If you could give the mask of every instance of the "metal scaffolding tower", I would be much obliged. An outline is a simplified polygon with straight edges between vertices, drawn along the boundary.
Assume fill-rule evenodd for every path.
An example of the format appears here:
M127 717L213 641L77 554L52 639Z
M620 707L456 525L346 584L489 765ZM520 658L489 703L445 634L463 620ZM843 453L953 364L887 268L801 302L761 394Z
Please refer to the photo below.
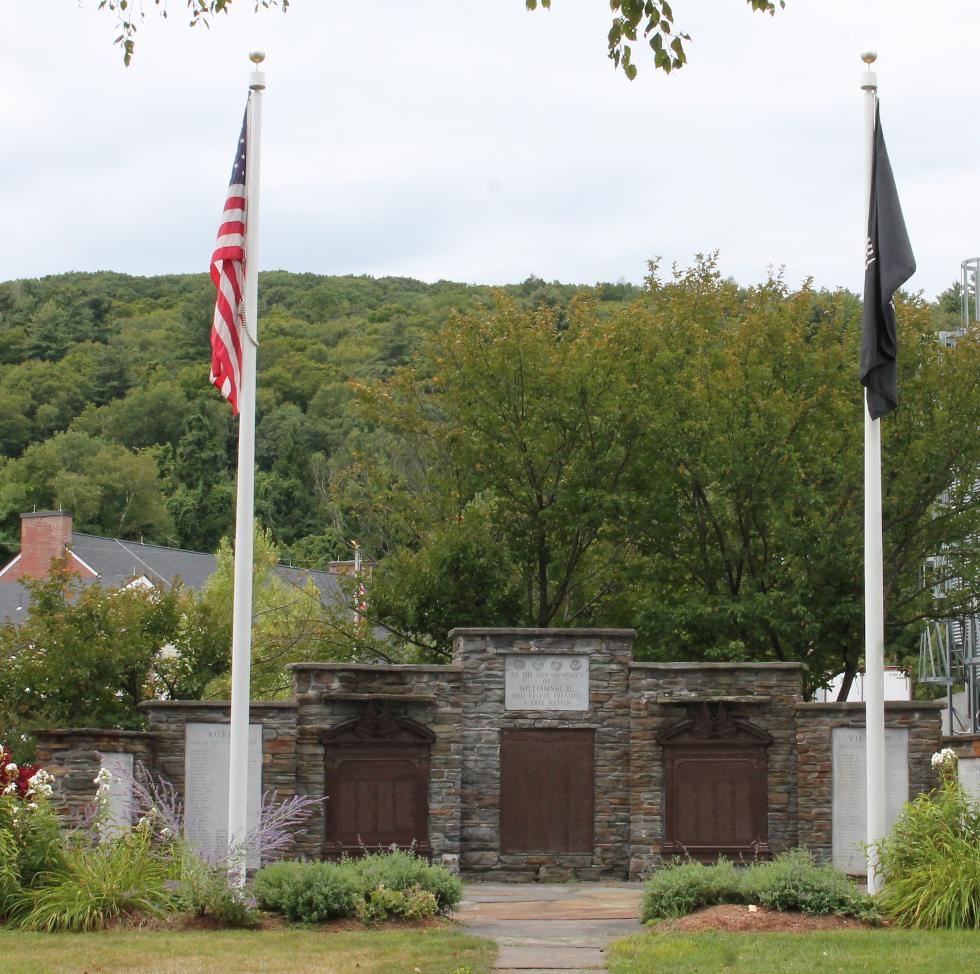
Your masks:
M977 603L977 593L973 593L972 611L963 615L932 621L925 626L920 636L919 682L942 686L946 689L950 733L970 734L980 732L980 608ZM961 261L961 302L962 328L956 332L940 332L940 340L949 347L980 319L980 303L977 298L980 281L980 256ZM945 555L939 554L928 560L924 571L937 570L944 576ZM933 594L940 601L958 582L952 579L936 587ZM962 704L955 707L954 689L963 686Z

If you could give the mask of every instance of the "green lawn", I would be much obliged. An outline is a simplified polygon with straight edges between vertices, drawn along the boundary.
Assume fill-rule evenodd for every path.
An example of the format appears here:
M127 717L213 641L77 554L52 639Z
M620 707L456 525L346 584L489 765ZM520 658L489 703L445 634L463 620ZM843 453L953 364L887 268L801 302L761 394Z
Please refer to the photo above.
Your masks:
M975 974L980 971L980 936L970 931L853 930L802 934L719 933L692 935L646 933L618 942L610 950L609 971L613 974L695 973L746 974L855 974L859 972L886 974L903 971L919 974Z
M122 931L86 934L36 934L0 930L0 970L5 974L244 974L442 974L486 974L491 970L496 949L492 943L446 929L338 933L297 927L271 931L142 932Z

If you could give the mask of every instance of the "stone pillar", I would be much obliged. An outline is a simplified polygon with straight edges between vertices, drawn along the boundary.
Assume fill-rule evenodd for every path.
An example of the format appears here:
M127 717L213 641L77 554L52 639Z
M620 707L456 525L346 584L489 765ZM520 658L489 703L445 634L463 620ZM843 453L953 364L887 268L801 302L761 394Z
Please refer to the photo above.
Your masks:
M629 712L628 681L634 630L597 629L453 629L454 661L463 669L461 726L462 776L461 868L464 873L490 878L523 880L625 878L628 870L629 828ZM590 854L543 853L539 854L502 853L500 828L501 734L508 729L590 729L594 734L595 801L594 846ZM548 656L559 662L588 657L588 708L579 710L549 709L556 704L543 698L532 704L537 709L507 709L505 663L512 656L528 667Z

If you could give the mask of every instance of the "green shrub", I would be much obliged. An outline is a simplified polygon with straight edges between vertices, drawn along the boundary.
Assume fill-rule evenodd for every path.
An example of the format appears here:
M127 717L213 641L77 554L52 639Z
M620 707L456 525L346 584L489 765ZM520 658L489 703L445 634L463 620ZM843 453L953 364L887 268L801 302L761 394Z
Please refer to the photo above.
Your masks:
M0 828L0 920L17 910L22 901L24 896L18 861L19 853L18 843L12 833Z
M376 888L368 891L358 904L356 915L358 919L365 923L375 923L390 919L414 920L434 916L438 911L436 897L432 892L422 889L416 885L407 890L396 890L380 885Z
M237 928L250 928L258 925L260 917L242 890L229 886L228 869L214 866L204 861L189 847L174 850L181 858L181 878L178 887L180 906L200 917L212 917L225 926Z
M970 802L961 786L948 778L939 789L919 796L908 804L889 837L877 846L884 887L878 898L881 908L903 925L930 928L980 928L980 810Z
M644 921L682 916L702 907L725 903L737 903L744 902L741 892L741 878L732 862L720 859L717 864L707 866L695 861L683 862L657 870L646 883L642 915Z
M2 795L0 799L0 912L0 918L16 913L23 904L25 890L36 885L40 876L64 869L64 845L58 820L44 796L37 796L28 802L15 795Z
M846 876L829 866L818 866L806 850L792 850L768 862L758 862L740 868L725 859L708 866L692 861L676 864L656 871L646 883L641 917L645 921L681 916L700 908L725 903L762 905L774 910L852 916L874 922L879 916L870 898L862 894Z
M174 862L154 847L148 827L139 827L118 838L94 847L79 844L66 848L61 870L37 876L40 885L27 891L27 904L21 924L29 929L79 931L103 929L119 917L147 914L158 914L177 905Z
M321 922L329 919L355 916L358 904L363 900L363 885L361 880L346 864L322 863L305 863L294 879L284 885L281 898L281 911L290 921L312 923Z
M60 871L64 868L64 853L63 842L57 818L43 795L34 796L28 802L17 795L2 795L0 799L0 919L11 919L21 914L27 905L29 890L38 884L42 876Z
M406 892L416 888L429 892L435 897L438 913L450 913L458 905L462 895L462 882L442 866L430 864L424 859L403 851L394 850L389 852L373 854L351 862L363 880L365 889L375 889L379 886Z
M778 911L797 911L810 914L833 914L877 921L878 914L870 898L861 894L851 880L832 866L818 866L807 851L798 849L784 853L771 862L757 864L744 871L743 890L746 897L745 902L753 902Z
M286 891L299 880L305 864L297 861L282 861L264 867L257 871L252 882L252 890L258 905L261 909L275 913L284 913L284 899Z
M257 903L262 909L281 914L294 921L317 922L336 917L357 917L368 923L392 917L415 919L449 912L457 906L462 894L462 882L445 869L405 852L394 851L336 863L316 862L281 862L263 868L256 873L252 887Z

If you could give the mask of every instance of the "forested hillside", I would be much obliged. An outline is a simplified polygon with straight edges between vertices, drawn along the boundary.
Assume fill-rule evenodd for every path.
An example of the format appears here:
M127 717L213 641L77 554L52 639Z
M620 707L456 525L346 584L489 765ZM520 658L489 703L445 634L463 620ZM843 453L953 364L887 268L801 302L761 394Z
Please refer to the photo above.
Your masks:
M710 255L663 278L654 263L644 288L619 283L582 288L530 280L502 289L408 280L265 273L260 278L256 512L282 559L313 568L349 556L355 538L372 564L366 624L383 623L396 635L382 651L392 658L445 659L448 629L465 625L634 626L641 658L805 660L811 687L838 670L855 673L862 647L862 410L857 368L861 307L854 294L789 288L778 276L750 289L722 279ZM75 513L77 530L213 551L232 530L237 429L229 408L207 382L213 289L205 274L144 278L99 272L0 284L0 525L5 557L16 549L20 511L64 506ZM964 606L978 589L980 352L976 334L942 348L936 331L957 325L958 294L953 288L936 303L901 301L900 407L883 424L887 639L892 656L913 651L922 619ZM943 579L924 571L925 559L943 550ZM965 581L935 598L950 576ZM343 657L346 635L329 649Z
M212 551L232 527L237 428L229 409L207 382L214 289L206 274L141 278L112 273L62 275L0 285L0 560L17 551L20 511L62 506L75 512L77 530ZM330 488L355 452L365 425L351 409L351 380L369 381L383 378L408 361L424 335L445 324L452 308L474 308L488 303L491 289L442 282L432 285L404 278L329 277L271 271L260 276L261 326L258 387L256 512L286 558L310 567L350 555L349 540L359 536L359 525ZM526 306L565 306L575 289L533 279L507 290ZM628 299L637 289L622 284L595 288L600 298Z

